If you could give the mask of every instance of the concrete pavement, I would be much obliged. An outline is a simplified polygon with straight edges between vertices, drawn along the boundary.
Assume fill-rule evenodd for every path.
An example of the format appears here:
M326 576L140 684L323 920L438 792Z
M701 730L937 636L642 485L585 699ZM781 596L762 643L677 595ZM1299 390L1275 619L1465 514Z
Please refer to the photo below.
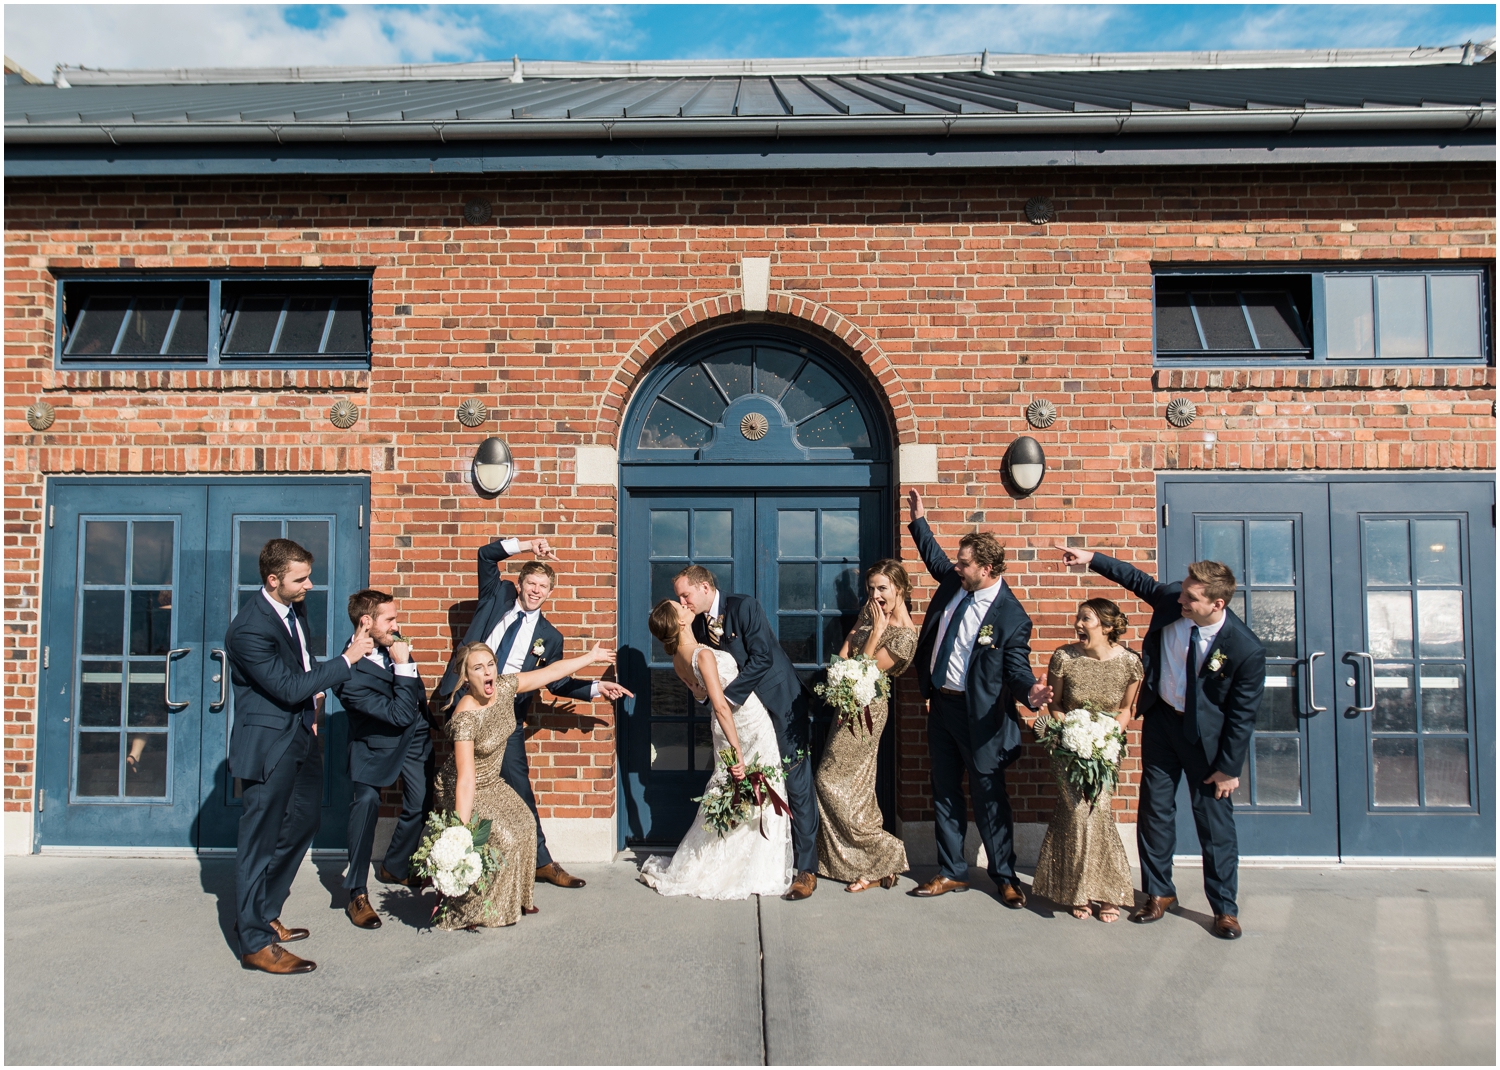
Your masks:
M573 868L591 883L581 892L538 886L540 914L511 928L470 934L423 930L432 899L378 886L373 898L387 921L378 932L357 931L344 918L336 864L305 865L283 918L314 933L292 949L320 962L308 977L272 977L240 969L232 940L232 860L8 857L5 878L6 1063L1047 1063L1487 1063L1495 1062L1495 873L1481 870L1251 869L1242 871L1242 941L1213 940L1196 868L1179 871L1183 911L1152 926L1079 921L1035 899L1022 913L1002 909L979 873L975 891L924 902L878 888L854 897L827 881L803 904L772 900L724 903L661 897L636 882L632 863Z

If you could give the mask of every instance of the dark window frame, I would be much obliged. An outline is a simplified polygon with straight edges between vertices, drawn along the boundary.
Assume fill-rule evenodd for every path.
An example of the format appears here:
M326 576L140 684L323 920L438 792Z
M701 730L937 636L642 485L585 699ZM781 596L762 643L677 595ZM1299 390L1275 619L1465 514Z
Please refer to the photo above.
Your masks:
M371 367L373 326L373 273L368 271L308 272L59 272L54 275L55 290L54 363L55 370L164 370L241 368L246 369L320 370L334 368L367 369ZM203 285L208 298L208 338L206 352L201 356L184 354L132 357L87 355L79 357L65 355L67 340L66 287L78 285ZM298 354L281 357L271 354L226 355L223 351L229 325L224 316L223 286L253 285L271 294L292 292L299 283L359 283L365 292L365 351L361 354Z
M1152 290L1152 354L1154 367L1179 368L1363 367L1426 366L1490 366L1494 363L1493 295L1494 275L1489 265L1472 261L1395 263L1384 261L1368 263L1247 265L1239 266L1154 266ZM1430 277L1437 275L1475 275L1479 276L1480 355L1476 357L1345 357L1329 356L1324 280L1330 276L1417 276L1428 280L1427 330L1430 353L1433 327ZM1229 291L1232 280L1273 277L1299 277L1311 283L1311 347L1305 356L1270 353L1262 357L1249 350L1204 350L1191 355L1188 351L1159 349L1159 284L1162 279L1213 281L1218 289ZM1378 332L1378 294L1372 307Z

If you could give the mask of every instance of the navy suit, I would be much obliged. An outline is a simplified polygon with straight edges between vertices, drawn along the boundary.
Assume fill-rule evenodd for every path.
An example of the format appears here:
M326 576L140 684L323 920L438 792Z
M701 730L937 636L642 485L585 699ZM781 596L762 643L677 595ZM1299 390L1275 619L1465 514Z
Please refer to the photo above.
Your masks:
M1189 684L1194 688L1195 725L1159 697L1163 629L1181 618L1181 582L1160 583L1133 566L1096 552L1089 568L1125 588L1152 607L1153 614L1141 653L1145 675L1136 706L1144 720L1142 746L1143 771L1137 832L1144 890L1150 896L1175 896L1171 865L1176 841L1175 801L1178 782L1186 775L1202 854L1206 896L1216 913L1237 916L1237 839L1231 798L1216 799L1214 785L1202 783L1214 771L1238 778L1244 766L1265 682L1265 652L1261 643L1238 617L1226 609L1223 623ZM1220 654L1220 667L1209 668Z
M964 594L958 573L923 519L918 517L908 527L929 574L938 582L938 589L926 610L915 655L920 692L929 702L928 734L939 863L943 877L964 882L968 876L963 844L967 829L967 809L961 782L967 770L976 820L988 859L988 871L997 884L1016 884L1013 815L1006 788L1004 771L1022 752L1022 734L1015 702L1025 702L1036 681L1030 667L1031 620L1007 585L1003 582L980 626L990 628L991 644L975 643L969 658L963 696L947 695L935 686L930 672L938 631L946 606ZM956 613L950 627L960 624Z
M478 605L473 619L463 638L463 644L486 641L495 628L516 604L519 594L514 582L501 578L497 565L511 555L504 549L502 540L494 540L479 550L477 556ZM538 869L552 862L538 814L525 749L525 719L529 713L534 692L517 695L515 706L516 728L508 740L501 768L501 776L526 803L536 820ZM564 642L561 633L540 614L520 670L524 673L563 658ZM565 677L548 686L549 693L564 698L590 702L593 682ZM436 691L440 705L444 705L461 683L458 663L455 657L450 663ZM544 649L540 657L533 651L539 639Z
M403 784L402 809L385 856L385 866L397 879L409 876L409 858L419 844L430 803L433 750L428 724L428 703L419 677L399 675L367 657L356 662L348 680L334 689L347 714L349 726L349 767L354 790L348 825L349 864L343 885L353 895L366 889L378 815L381 788L394 784L399 775Z
M786 770L786 790L792 813L794 864L797 872L817 872L817 835L819 815L809 748L810 722L805 691L792 663L780 645L759 602L750 596L720 593L720 606L725 632L716 643L708 630L706 614L695 616L692 631L700 643L730 653L739 669L737 677L723 690L730 705L739 706L753 693L760 699L773 724L783 759L803 751L803 756Z
M306 714L312 710L315 695L347 680L351 669L341 657L313 665L305 672L301 654L286 625L262 594L257 593L248 600L226 630L225 644L234 696L229 758L231 773L242 782L242 815L239 823L237 854L237 914L242 955L256 953L276 939L268 924L279 917L297 870L320 824L323 788L322 747L318 737L306 728ZM299 603L295 611L300 619L306 613Z

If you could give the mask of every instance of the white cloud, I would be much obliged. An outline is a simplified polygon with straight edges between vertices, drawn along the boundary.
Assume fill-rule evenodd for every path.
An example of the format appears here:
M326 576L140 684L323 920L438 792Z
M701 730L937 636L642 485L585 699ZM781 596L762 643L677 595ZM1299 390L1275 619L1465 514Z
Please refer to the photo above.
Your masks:
M1226 43L1216 47L1239 49L1404 47L1452 45L1468 40L1481 41L1495 35L1494 23L1465 26L1450 10L1408 5L1342 7L1335 5L1303 5L1251 10L1218 26L1216 35Z
M320 9L313 25L298 25L288 19L288 8L278 5L6 5L5 54L39 75L46 75L58 63L114 68L400 64L507 57L513 52L540 57L531 48L577 45L605 52L634 46L637 38L629 17L619 8L573 8L562 6L346 6Z
M912 5L848 14L834 7L824 13L824 33L837 43L837 53L855 55L924 55L970 53L988 49L993 52L1041 53L1092 50L1085 43L1106 37L1109 25L1123 17L1122 9L1096 5L935 6L931 5Z

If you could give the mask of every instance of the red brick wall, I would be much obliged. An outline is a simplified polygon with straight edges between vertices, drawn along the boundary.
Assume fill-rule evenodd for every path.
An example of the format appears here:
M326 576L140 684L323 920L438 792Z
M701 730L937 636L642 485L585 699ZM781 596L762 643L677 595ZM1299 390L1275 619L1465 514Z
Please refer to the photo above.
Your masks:
M1486 368L1252 371L1152 371L1152 264L1432 259L1494 263L1495 171L1481 166L1105 171L559 176L379 179L8 182L6 192L5 809L31 808L43 478L64 473L368 472L372 478L371 583L395 589L432 674L461 626L449 609L473 598L473 549L495 534L547 534L568 562L549 613L574 643L616 638L615 492L573 485L574 446L613 443L637 377L682 334L741 319L737 265L742 254L772 257L772 317L836 338L886 397L898 441L938 444L939 483L923 486L934 528L949 545L975 526L998 532L1014 554L1010 580L1035 621L1035 669L1070 635L1071 611L1090 581L1062 572L1050 544L1079 539L1149 566L1155 555L1154 472L1171 469L1492 468L1494 372ZM52 269L240 268L374 268L374 368L369 372L54 372ZM580 704L573 714L549 713L529 745L542 813L567 817L614 816L613 721L608 704ZM930 819L923 721L911 682L903 683L899 723L903 818ZM467 455L481 432L500 429L522 462L518 481L498 504L482 503L466 486ZM1050 476L1034 498L1014 503L996 476L1006 444L1029 432L1047 448ZM1040 762L1028 757L1011 778L1020 821L1044 819L1052 794ZM484 429L464 429L453 416L459 400L478 393L496 414ZM1038 191L1054 197L1059 221L1043 228L1024 223L1020 206ZM1053 400L1061 416L1049 431L1029 431L1022 410L1036 396ZM1161 417L1170 396L1196 400L1201 419L1179 432ZM24 407L41 396L57 406L57 424L40 435L25 425ZM462 226L464 201L482 194L495 204L489 226ZM340 396L360 405L360 422L340 432L325 417ZM905 557L904 515L892 518Z

